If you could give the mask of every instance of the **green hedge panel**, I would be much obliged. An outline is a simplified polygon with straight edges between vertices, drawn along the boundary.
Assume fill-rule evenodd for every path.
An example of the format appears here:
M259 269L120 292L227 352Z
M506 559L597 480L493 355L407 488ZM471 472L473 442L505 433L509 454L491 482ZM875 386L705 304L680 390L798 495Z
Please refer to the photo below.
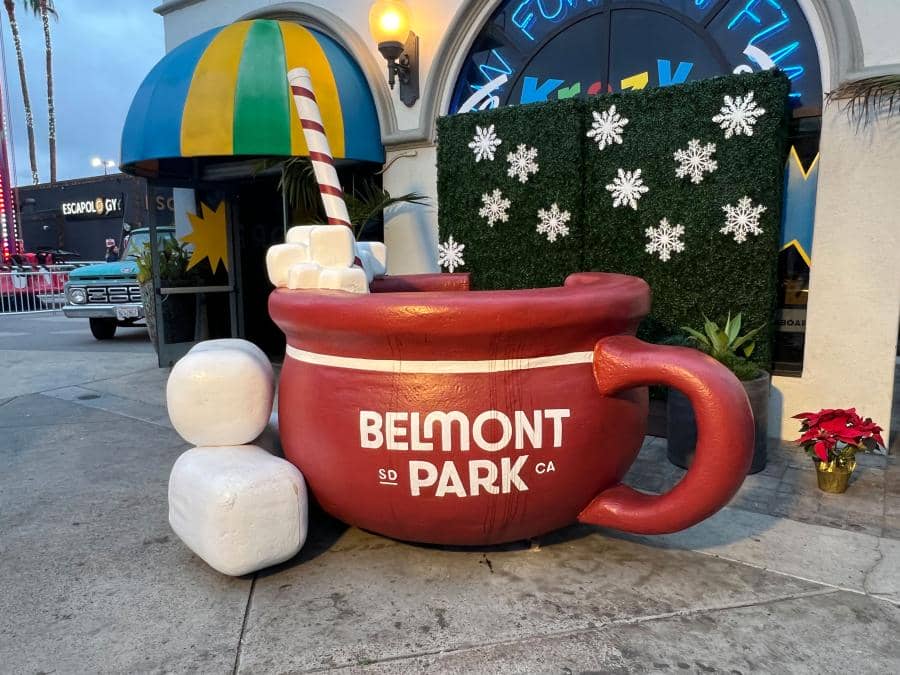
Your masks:
M464 244L465 271L473 272L474 287L482 289L527 288L560 285L568 274L582 267L585 228L583 196L583 110L579 101L572 100L553 104L539 104L516 108L509 107L442 118L438 123L438 169L439 225L442 241L452 234L455 240ZM549 209L553 203L571 213L570 234L550 244L545 236L536 231L539 209ZM517 178L508 176L507 153L516 151L518 144L536 148L538 171L523 184ZM498 188L511 203L507 222L497 222L491 228L479 214L483 193L491 193ZM492 125L502 142L495 152L494 160L476 161L469 144L476 132L476 126L487 127Z
M439 119L438 181L440 241L452 238L465 245L463 270L472 272L474 287L483 289L540 287L559 284L569 273L585 270L623 272L645 278L653 290L653 310L640 329L641 337L656 342L677 332L680 325L699 326L705 313L712 318L743 311L747 326L768 325L768 334L760 337L754 360L766 367L770 364L777 281L777 265L788 113L788 80L781 72L769 72L710 79L685 85L459 115ZM766 113L755 122L752 136L736 135L729 139L712 117L719 113L725 95L744 96L750 91ZM697 184L676 176L674 153L694 139L715 143L718 168ZM725 225L724 204L735 206L744 195L765 208L758 223L764 232L739 243L719 230ZM683 252L673 252L668 262L646 252L646 227L657 227L663 217L685 228ZM594 110L604 111L613 105L630 122L623 128L622 144L612 144L601 151L588 135ZM638 208L615 207L607 187L620 169L641 169L646 192L638 202ZM571 213L570 234L552 243L536 231L537 211L555 202ZM507 154L520 142L538 149L539 172L524 185L507 176ZM510 199L509 220L490 228L478 214L482 194L497 187ZM476 162L469 144L477 128L492 125L503 142L492 161Z

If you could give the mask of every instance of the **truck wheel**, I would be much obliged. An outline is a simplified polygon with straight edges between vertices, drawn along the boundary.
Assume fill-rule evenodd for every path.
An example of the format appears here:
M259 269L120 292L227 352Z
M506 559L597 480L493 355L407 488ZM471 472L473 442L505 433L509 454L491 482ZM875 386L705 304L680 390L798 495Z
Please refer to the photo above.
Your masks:
M97 318L90 318L89 321L92 334L98 340L108 340L113 338L116 332L117 324L115 319Z

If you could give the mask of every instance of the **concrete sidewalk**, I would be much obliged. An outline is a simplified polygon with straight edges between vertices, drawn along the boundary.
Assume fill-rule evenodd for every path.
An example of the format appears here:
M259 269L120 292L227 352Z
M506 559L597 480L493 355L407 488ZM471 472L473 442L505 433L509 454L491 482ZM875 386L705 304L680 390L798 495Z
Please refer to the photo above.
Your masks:
M900 672L900 542L889 527L834 527L731 506L691 531L662 537L636 537L577 525L536 541L475 551L403 544L347 527L315 511L307 545L295 560L250 577L233 579L216 574L182 545L167 525L166 483L172 463L187 446L169 427L164 406L165 371L157 369L151 347L140 332L114 343L94 343L85 324L83 341L72 322L54 340L52 319L0 317L0 551L0 672L293 672L338 669L379 672L678 672ZM892 463L882 467L882 505L886 512L898 500ZM659 441L650 441L640 461L659 461ZM861 509L866 483L850 496Z

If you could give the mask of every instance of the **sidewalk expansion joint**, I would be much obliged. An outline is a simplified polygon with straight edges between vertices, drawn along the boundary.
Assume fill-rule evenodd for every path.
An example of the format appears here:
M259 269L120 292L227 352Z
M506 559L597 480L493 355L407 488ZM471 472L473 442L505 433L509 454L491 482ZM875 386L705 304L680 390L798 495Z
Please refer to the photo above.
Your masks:
M883 560L884 555L880 547L881 538L875 537L877 544L877 550L879 557L864 573L862 588L855 588L831 583L818 579L790 573L744 560L698 549L690 549L694 552L730 562L737 563L749 567L780 576L811 583L838 591L842 591L869 597L895 605L900 606L900 601L886 597L878 592L870 592L865 586L869 576L879 565Z
M148 418L129 414L104 405L104 399L124 401L129 404L133 404L146 406L152 405L142 401L100 391L81 385L72 385L72 387L64 387L47 390L37 395L44 396L69 403L133 420L165 428L171 429L170 425ZM74 387L98 394L97 399L79 400L75 398L63 398L52 393ZM160 409L165 415L165 408Z
M252 601L258 576L258 573L254 573L251 581L251 585L249 590L242 621L240 632L236 649L235 658L232 671L232 675L236 675L239 671L242 651L243 641L249 616L252 606Z
M823 588L762 599L756 599L716 606L682 609L664 613L608 620L597 624L591 623L579 628L535 634L504 640L466 645L455 648L405 654L367 661L365 665L399 662L417 658L458 654L483 649L530 642L536 640L557 639L589 634L599 634L608 629L617 626L636 625L674 618L679 618L727 611L744 608L769 605L801 599L838 593L842 589L832 588ZM357 669L361 664L347 664L336 667L315 668L302 671L311 673L338 670Z

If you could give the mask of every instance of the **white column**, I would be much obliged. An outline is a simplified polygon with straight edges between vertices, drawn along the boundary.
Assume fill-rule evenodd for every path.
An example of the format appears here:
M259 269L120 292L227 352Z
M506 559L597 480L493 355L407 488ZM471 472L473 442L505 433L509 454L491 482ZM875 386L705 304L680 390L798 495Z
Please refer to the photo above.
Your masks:
M777 377L773 379L770 435L794 438L800 425L790 417L797 413L827 407L856 407L859 412L889 430L900 310L900 116L879 120L859 129L834 103L824 110L819 178L806 331L806 346L802 378Z

